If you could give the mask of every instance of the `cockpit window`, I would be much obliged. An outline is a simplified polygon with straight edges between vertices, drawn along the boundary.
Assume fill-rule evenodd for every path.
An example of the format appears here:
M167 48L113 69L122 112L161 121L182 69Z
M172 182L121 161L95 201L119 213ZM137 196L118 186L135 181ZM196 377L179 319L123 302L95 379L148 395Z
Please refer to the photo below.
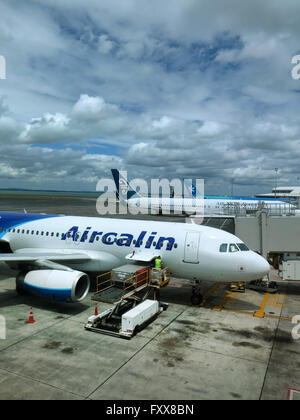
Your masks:
M220 245L219 251L222 252L227 252L227 245L229 244L224 243Z
M243 251L249 251L249 248L243 243L239 243L237 244L240 250Z
M236 244L230 244L229 247L229 252L235 252L239 251L239 249Z

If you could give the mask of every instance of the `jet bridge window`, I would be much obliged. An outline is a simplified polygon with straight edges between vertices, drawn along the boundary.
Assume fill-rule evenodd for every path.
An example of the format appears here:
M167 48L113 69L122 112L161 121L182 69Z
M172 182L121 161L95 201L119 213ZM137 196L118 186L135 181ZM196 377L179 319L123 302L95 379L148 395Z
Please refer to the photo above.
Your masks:
M229 247L229 252L238 252L239 250L239 249L236 244L230 244Z

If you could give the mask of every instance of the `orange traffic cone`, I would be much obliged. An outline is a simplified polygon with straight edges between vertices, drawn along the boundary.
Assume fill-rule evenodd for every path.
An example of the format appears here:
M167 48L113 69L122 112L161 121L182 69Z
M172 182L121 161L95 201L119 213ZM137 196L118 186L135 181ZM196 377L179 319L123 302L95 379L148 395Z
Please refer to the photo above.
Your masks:
M35 322L32 311L32 307L29 309L31 309L29 318L27 322L27 323L31 324Z
M98 316L98 313L97 302L95 308L94 316Z

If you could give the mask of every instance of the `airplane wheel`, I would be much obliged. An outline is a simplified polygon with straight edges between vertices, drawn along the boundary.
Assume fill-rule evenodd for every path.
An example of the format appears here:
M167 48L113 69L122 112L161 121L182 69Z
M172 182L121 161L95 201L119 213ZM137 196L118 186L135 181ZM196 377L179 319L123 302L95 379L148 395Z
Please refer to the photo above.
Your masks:
M194 305L199 305L201 304L203 300L203 296L200 294L193 294L191 297L191 303Z
M16 286L16 291L18 295L22 296L27 294L26 289L25 291L22 287Z

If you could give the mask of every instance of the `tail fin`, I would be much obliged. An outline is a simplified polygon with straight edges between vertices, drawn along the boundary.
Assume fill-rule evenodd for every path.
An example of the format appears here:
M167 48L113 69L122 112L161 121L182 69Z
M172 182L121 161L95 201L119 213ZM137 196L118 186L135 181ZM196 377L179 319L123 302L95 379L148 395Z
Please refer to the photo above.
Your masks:
M193 183L191 179L184 179L184 189L185 187L190 195L191 193L191 197L193 198L195 198L199 195L198 194L196 187Z
M207 197L204 195L204 191L202 192L201 193L201 188L204 189L204 184L203 184L202 188L200 183L200 190L198 190L196 186L192 181L191 179L184 179L184 189L185 187L190 195L191 193L191 197L194 198L200 198L202 199Z
M138 193L134 190L132 188L126 178L122 177L122 175L120 179L120 172L116 169L111 169L111 170L114 180L116 187L116 195L119 200L119 189L120 185L126 185L127 189L128 187L127 194L127 199L129 199L134 195Z

